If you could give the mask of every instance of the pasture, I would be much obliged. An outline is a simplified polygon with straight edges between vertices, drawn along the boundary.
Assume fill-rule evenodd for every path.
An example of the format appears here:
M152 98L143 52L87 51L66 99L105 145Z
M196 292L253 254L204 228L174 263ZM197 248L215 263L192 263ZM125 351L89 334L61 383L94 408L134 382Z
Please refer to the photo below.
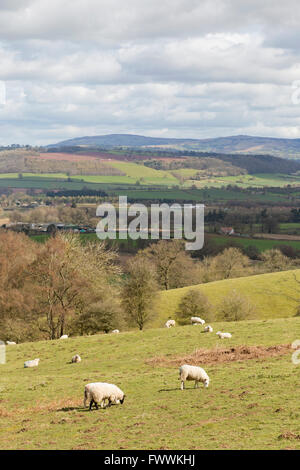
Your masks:
M299 399L298 395L300 366L292 363L289 345L300 336L300 318L288 318L221 324L213 324L214 330L230 331L233 335L232 339L220 341L214 333L203 334L200 327L189 326L170 329L149 329L143 332L132 331L123 333L70 338L66 340L36 342L7 347L7 363L0 366L0 414L1 420L0 449L233 449L300 449ZM118 384L127 394L124 404L90 412L82 406L84 384L96 381L105 381ZM178 366L188 361L206 368L211 380L209 388L193 389L193 382L188 382L185 392L179 389ZM39 368L23 369L24 360L40 357ZM81 364L70 364L70 359L77 352L82 358Z
M209 234L209 238L213 239L213 242L219 245L223 245L230 244L234 243L237 247L240 246L244 248L250 246L254 246L261 252L274 248L278 247L280 245L284 245L292 247L296 250L300 250L300 241L295 240L281 239L280 238L276 239L242 237L237 237L217 235L213 235Z
M246 296L255 307L255 318L260 319L264 319L290 317L295 315L296 309L300 302L300 285L296 282L300 280L300 269L297 270L277 272L223 280L217 281L165 291L161 291L156 307L159 316L150 324L154 327L164 323L169 318L176 318L175 314L181 299L191 288L200 290L206 295L213 306L216 313L218 312L218 306L222 299L234 290L244 296Z

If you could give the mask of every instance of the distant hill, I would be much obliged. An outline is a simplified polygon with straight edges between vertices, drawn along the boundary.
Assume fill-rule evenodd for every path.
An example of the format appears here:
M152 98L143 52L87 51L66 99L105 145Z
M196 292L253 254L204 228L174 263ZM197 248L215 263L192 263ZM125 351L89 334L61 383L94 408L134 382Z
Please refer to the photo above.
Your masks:
M182 139L155 137L149 137L137 135L125 134L112 134L108 135L80 137L63 141L56 144L49 145L48 148L55 147L70 147L74 146L93 147L149 147L153 146L163 148L172 148L180 150L190 150L206 152L228 153L267 154L285 158L300 159L300 139L285 139L279 138L259 137L243 135L205 139Z
M108 134L110 135L96 136L90 136L82 137L71 139L54 144L48 146L48 148L55 147L61 147L84 146L92 147L97 146L120 147L120 146L131 147L159 146L172 145L189 144L187 143L192 142L198 143L197 139L179 139L159 138L128 134Z

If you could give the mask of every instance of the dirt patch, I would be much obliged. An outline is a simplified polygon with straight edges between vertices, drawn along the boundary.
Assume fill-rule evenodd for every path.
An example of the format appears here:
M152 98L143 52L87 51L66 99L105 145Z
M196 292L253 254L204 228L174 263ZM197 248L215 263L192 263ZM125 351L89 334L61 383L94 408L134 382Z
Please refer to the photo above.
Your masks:
M293 440L300 440L300 434L297 434L290 431L286 431L278 436L279 441L280 440L282 439Z
M267 346L239 346L228 348L217 347L213 349L198 349L188 355L182 356L168 356L170 357L162 356L156 357L146 360L146 364L153 366L159 366L168 367L179 366L187 363L191 365L214 364L219 363L239 361L253 359L262 359L268 357L275 357L285 355L291 351L291 347L288 343L283 345Z

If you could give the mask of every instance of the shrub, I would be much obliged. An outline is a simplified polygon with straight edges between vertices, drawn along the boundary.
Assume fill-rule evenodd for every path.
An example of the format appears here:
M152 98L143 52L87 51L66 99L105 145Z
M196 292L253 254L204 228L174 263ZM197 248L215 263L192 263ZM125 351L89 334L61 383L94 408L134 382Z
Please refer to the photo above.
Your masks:
M178 306L176 313L176 317L179 324L189 324L191 316L198 316L205 319L205 321L212 321L212 308L205 294L199 290L195 289L190 289L182 298Z
M222 299L218 311L218 319L225 321L238 321L248 319L253 317L255 312L255 308L253 304L245 297L240 294L234 290L227 296Z

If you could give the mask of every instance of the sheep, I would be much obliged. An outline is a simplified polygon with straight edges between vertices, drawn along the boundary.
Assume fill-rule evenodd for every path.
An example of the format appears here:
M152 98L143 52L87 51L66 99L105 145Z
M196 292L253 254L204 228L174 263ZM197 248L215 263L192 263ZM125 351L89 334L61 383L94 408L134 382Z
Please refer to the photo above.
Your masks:
M195 366L184 364L186 365L182 365L179 369L179 373L181 382L181 390L184 390L185 386L184 387L184 382L187 380L195 380L195 384L194 388L198 388L199 384L199 381L203 383L206 389L209 385L209 381L210 381L209 377L203 368Z
M6 344L9 345L16 345L16 342L11 341L7 341Z
M200 324L202 325L205 324L205 320L204 320L199 317L191 317L191 322L193 325Z
M24 365L24 369L25 368L37 367L39 364L40 359L39 358L37 359L25 361Z
M209 325L208 325L204 328L204 332L213 332L213 328Z
M216 334L218 335L220 339L229 338L233 337L232 336L231 333L226 332L222 332L218 331Z
M62 335L59 339L68 339L68 335L64 334L66 335Z
M73 356L71 362L74 363L80 363L81 361L81 357L77 354Z
M176 322L174 321L176 320L169 319L165 324L165 326L166 328L175 327Z
M107 406L111 406L113 404L123 404L125 398L125 394L120 388L113 384L103 383L100 382L96 383L91 383L86 385L84 391L84 408L89 401L89 410L91 411L93 403L98 410L98 403L102 409L105 405L106 398L109 401Z
M117 329L116 329L111 332L115 334L117 334L121 332Z

